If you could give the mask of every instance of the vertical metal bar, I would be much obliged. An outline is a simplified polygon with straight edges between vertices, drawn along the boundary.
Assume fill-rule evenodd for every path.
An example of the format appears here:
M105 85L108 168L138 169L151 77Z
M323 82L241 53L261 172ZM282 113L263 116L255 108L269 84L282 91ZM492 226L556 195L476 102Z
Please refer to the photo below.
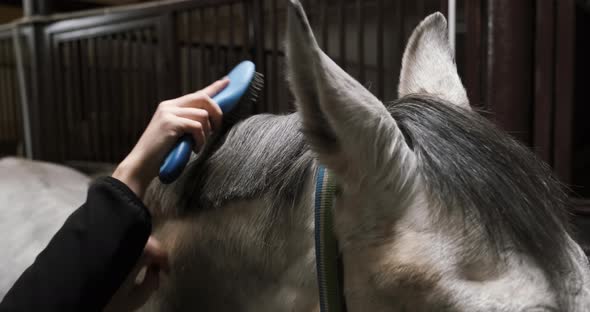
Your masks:
M534 91L535 95L534 102L534 131L533 144L536 154L549 165L553 165L552 153L553 145L552 147L553 117L554 113L553 106L555 98L554 81L555 51L554 46L556 41L555 30L555 16L553 13L556 9L555 1L539 1L536 6L535 23L535 78L534 82L535 86Z
M12 71L14 64L13 57L15 56L11 52L11 48L10 41L6 40L4 47L6 58L6 66L5 68L7 80L5 81L6 95L5 99L6 107L6 113L5 120L7 121L8 129L7 134L12 138L17 139L16 131L15 130L17 126L16 121L13 116L15 111L16 103L14 94L12 86L14 79Z
M235 50L235 33L234 12L234 4L230 2L229 7L229 37L228 54L229 58L228 60L230 65L233 66L235 61L234 48Z
M339 13L339 43L340 51L339 55L340 61L340 65L346 72L347 62L347 56L346 45L347 41L346 30L346 0L340 0Z
M9 54L12 55L12 61L11 84L11 88L13 96L13 115L12 117L14 121L14 130L17 141L23 139L22 126L21 114L20 109L18 78L18 65L16 60L16 56L14 52L14 41L12 44L13 46L8 51Z
M9 80L7 82L8 94L10 102L7 119L11 121L11 127L10 131L13 138L18 142L18 135L17 130L18 126L17 121L15 117L18 104L17 99L17 95L14 88L14 82L16 78L14 70L16 67L14 56L13 49L11 42L7 39L6 52L8 56L9 64L11 66L7 67Z
M6 82L7 92L9 102L8 109L7 114L8 112L7 118L10 122L10 135L16 140L18 140L16 129L17 125L16 121L14 117L17 104L16 98L14 93L13 84L15 77L13 74L14 62L14 55L15 54L11 53L12 47L10 41L7 40L6 49L7 60L8 60L6 69L8 78Z
M448 21L449 27L448 26L449 37L449 41L454 55L456 43L456 0L448 0Z
M250 32L249 9L248 5L249 1L244 1L243 4L243 19L244 23L243 32L243 48L242 52L243 54L243 58L245 59L249 58L250 46L249 42Z
M122 152L121 157L124 157L126 153L128 153L132 147L133 119L133 105L131 97L131 90L132 82L130 62L131 62L130 56L131 44L130 46L129 32L122 32L121 37L122 52L121 61L121 68L122 72L121 75L123 83L122 88L122 100L123 110L122 117L123 121Z
M16 103L13 91L12 84L14 80L14 76L12 74L12 69L14 64L13 59L14 55L11 52L11 48L10 41L6 40L6 44L3 45L6 63L4 68L6 80L4 83L5 85L5 96L4 100L5 106L5 115L4 117L8 128L6 133L10 138L17 139L16 131L15 130L17 126L16 121L13 116L15 111Z
M200 85L203 86L207 83L208 79L209 79L208 74L209 67L207 63L207 44L206 39L207 29L206 25L204 8L199 8L199 14L201 25L200 33L201 47L201 67L200 71L202 75L201 78Z
M157 55L157 47L155 44L153 34L150 29L147 29L142 32L142 38L141 43L145 46L144 50L145 52L141 58L141 68L145 73L142 80L142 86L141 90L146 90L154 87L155 81L148 78L151 72L156 72L158 69L150 65L153 59L152 57L154 54ZM151 99L154 94L146 93L142 95L142 102L146 103L146 109L144 112L143 124L146 126L152 113L153 104ZM166 100L160 98L156 96L158 100Z
M152 92L146 92L149 88L148 82L146 76L150 76L151 73L149 61L152 47L149 42L150 34L145 30L143 30L138 33L139 54L138 71L140 84L138 86L139 103L143 103L140 116L141 115L140 128L144 128L147 123L150 113L151 103L149 103Z
M119 105L117 105L118 109L118 142L117 146L118 150L118 157L117 162L122 161L125 155L128 151L127 140L129 130L128 123L128 114L129 104L126 97L127 96L128 80L126 76L127 74L127 70L125 62L125 51L126 47L125 38L125 32L119 32L116 36L116 44L118 52L116 72L117 80L117 96Z
M495 53L494 49L495 45L495 39L494 34L498 18L494 18L497 14L495 9L496 7L494 1L483 1L487 11L486 17L485 15L486 20L484 24L485 38L486 38L484 56L484 64L482 88L482 98L486 109L494 111L495 107L493 107L493 98L490 91L493 90L493 78L495 75Z
M464 1L465 39L464 49L465 57L464 84L466 89L472 106L481 107L482 103L482 68L483 53L485 40L483 40L485 33L482 26L483 24L482 18L483 0Z
M11 119L12 113L13 102L12 97L10 90L10 85L12 78L10 73L11 63L11 57L9 41L4 39L1 48L1 54L0 59L3 61L2 66L2 75L0 79L2 80L2 88L0 92L2 92L2 103L0 103L0 106L2 106L2 123L4 124L4 128L2 131L3 136L7 139L11 139L15 137L13 129L15 128L14 121Z
M86 110L84 90L84 76L82 66L82 45L80 40L74 41L75 57L73 60L73 64L75 64L76 72L75 88L76 98L73 104L75 108L76 114L75 120L79 123L77 124L78 130L78 143L77 145L82 153L77 158L81 160L87 160L91 153L88 145L85 141L85 133L88 129L84 127L84 122L86 118Z
M17 104L15 94L14 95L13 83L16 77L13 75L14 61L14 56L11 52L12 47L10 41L6 39L6 43L4 47L6 58L6 65L5 69L7 78L6 83L6 112L5 120L8 127L8 131L7 132L8 136L16 141L18 140L17 130L17 123L15 118L15 112Z
M195 19L196 35L195 42L196 46L195 47L196 51L195 62L194 67L195 65L195 84L197 87L202 85L203 79L203 62L202 58L203 50L203 39L202 34L203 32L202 27L201 18L197 10L193 10L191 14L192 14L194 21Z
M25 154L30 160L33 156L32 142L30 117L29 102L28 93L27 95L25 68L23 63L22 54L23 50L21 46L20 33L20 29L18 25L13 28L13 38L14 52L18 76L18 81L21 106L21 110L23 125L23 130L25 146Z
M60 160L65 160L65 152L72 153L66 157L73 159L79 158L82 149L84 148L79 140L81 133L79 126L73 133L77 136L71 140L65 139L66 134L61 126L64 122L62 107L71 107L72 113L71 122L78 126L81 124L81 118L78 113L82 104L78 96L79 88L74 84L79 80L79 75L76 71L78 60L75 43L74 41L56 42L53 44L53 59L60 62L54 63L52 80L57 82L54 88L62 92L55 97L52 109L55 113L52 122L56 128L54 148L57 148L60 153ZM60 86L59 75L68 75L67 84L64 86ZM67 69L62 73L58 63L65 60ZM65 144L71 143L77 147L66 152ZM68 54L65 56L66 50Z
M89 99L87 68L87 59L86 52L87 40L81 38L77 40L79 77L78 84L80 98L76 105L80 107L81 116L80 117L80 142L84 147L85 153L82 160L91 160L94 156L94 151L91 136L92 129L91 126L91 118L92 106Z
M226 36L225 35L220 37L220 41L219 43L221 47L221 52L223 56L223 63L221 67L222 68L221 75L223 75L228 72L230 64L229 63L229 43L225 40ZM225 20L221 22L224 26L228 24ZM223 8L228 8L229 6L227 5ZM223 34L228 34L225 32L223 32ZM219 77L216 78L219 79Z
M486 95L489 101L487 102L494 113L494 119L499 126L510 132L518 139L528 145L531 141L531 135L533 103L534 73L532 58L534 49L534 11L531 11L528 3L506 0L496 0L488 2L490 12L487 24L489 33L488 40L488 65L487 69L488 73ZM558 38L563 40L567 34ZM519 105L512 105L512 103L519 103Z
M219 6L213 6L213 16L214 21L213 26L214 32L214 36L212 44L213 44L213 54L212 63L214 64L213 69L213 80L217 79L220 75L221 60L219 47L220 43L220 39L219 28L221 26L219 22Z
M8 60L8 56L6 53L7 40L0 40L0 107L0 140L8 140L10 137L10 131L9 110L10 103L7 94L7 86L9 77L8 72L9 63Z
M124 83L121 78L121 68L122 50L121 37L120 33L112 35L113 53L112 80L115 100L114 101L113 112L114 130L113 140L115 148L115 163L121 161L123 156L122 136L123 130L122 121L122 107L124 104L122 100L122 84Z
M399 46L402 50L402 52L405 47L406 37L406 19L409 14L410 13L406 14L406 8L405 4L407 4L403 1L399 1L398 4L398 10L400 18L399 21L399 29L400 33L399 40Z
M5 46L7 58L7 65L6 70L8 78L6 82L7 94L8 101L9 101L6 119L10 122L9 127L9 133L13 139L18 140L17 133L17 125L16 121L14 117L17 104L16 98L13 87L13 83L16 77L13 74L13 69L15 66L14 57L14 53L11 53L12 48L10 40L6 40L6 46Z
M39 0L24 0L23 3L23 7L24 15L28 17L35 15L47 15L51 13L51 8L50 3L49 1Z
M114 100L112 104L113 127L114 131L113 137L114 153L115 157L114 162L120 162L121 144L121 126L122 128L121 107L123 104L121 100L121 87L120 56L121 58L120 49L119 34L114 34L111 38L113 52L111 72L111 81L113 89Z
M114 162L114 154L112 138L114 134L112 130L112 108L114 100L111 80L112 74L111 75L112 51L110 37L106 36L100 39L99 43L102 53L101 52L102 76L102 84L104 88L101 92L104 92L103 110L104 114L103 128L105 132L105 161Z
M377 13L377 38L376 42L377 46L377 94L378 98L383 100L384 96L384 84L385 80L384 75L384 46L383 42L384 38L384 23L383 0L378 0ZM400 33L400 37L403 37L403 33Z
M85 41L85 51L84 49L86 84L86 95L88 99L90 112L89 117L89 143L92 147L92 152L91 159L95 161L100 161L97 157L100 151L99 140L98 119L97 100L95 94L96 85L95 76L93 70L94 61L93 50L93 38L87 38Z
M177 53L177 34L175 26L176 24L176 14L172 11L168 11L157 18L158 23L156 28L157 44L159 54L156 60L158 67L158 75L154 76L158 79L158 88L160 92L159 97L160 100L168 99L178 95L181 91L180 76L180 68L179 59Z
M58 127L56 130L60 130L59 129L58 125L62 123L60 111L60 107L72 107L72 103L71 92L78 92L72 85L74 80L69 76L74 74L72 74L74 58L70 46L71 42L61 42L55 41L52 46L53 53L52 64L53 71L51 73L51 80L55 81L53 90L54 100L52 109L53 113L52 123L54 127ZM52 145L52 148L57 148L61 153L65 153L59 148L64 140L65 134L58 132L54 132L50 134L56 137L55 141ZM73 123L77 121L72 117L68 116L67 118ZM67 59L67 63L63 63L65 59ZM76 153L73 149L70 153ZM77 147L79 142L75 142ZM70 93L66 93L69 89ZM78 133L79 131L74 132Z
M7 57L5 54L5 50L6 40L0 40L0 141L8 138L8 128L9 128L7 116L8 116L8 108L9 104L6 98L6 93L5 89L6 79L5 69L6 67Z
M322 19L321 17L322 22L321 25L322 41L323 49L327 55L328 53L329 55L329 36L328 38L329 32L329 22L328 5L328 1L322 1L321 4L321 13Z
M102 161L108 161L108 133L107 135L108 122L104 119L105 115L105 104L107 101L105 82L104 65L104 40L101 38L93 38L93 51L95 68L94 73L96 83L95 88L95 92L97 107L97 111L98 135L100 139L99 145L101 150L97 154L96 158Z
M88 42L88 38L80 38L80 62L81 78L80 82L83 101L78 104L84 107L84 115L85 125L83 139L88 151L86 158L86 160L93 160L97 151L93 140L95 133L93 130L93 121L94 117L93 108L93 103L92 95L90 91L90 76L88 75L89 69Z
M150 28L144 31L145 38L144 42L148 45L146 57L144 57L146 71L148 75L144 75L144 84L147 88L155 91L157 82L155 79L148 79L148 77L154 77L156 72L155 63L156 57L157 59L155 36L155 30ZM146 97L144 103L147 103L148 107L147 114L144 120L144 123L146 126L155 110L157 103L156 103L158 99L156 94L153 92Z
M574 119L574 93L573 82L575 70L575 14L575 1L571 0L564 0L560 1L556 1L557 8L556 13L556 46L560 48L556 50L555 63L555 97L556 101L555 105L554 122L555 126L554 135L554 169L560 179L565 183L573 184L573 145L574 143L572 134L573 130L572 123Z
M74 74L72 65L73 59L71 44L70 42L54 42L54 58L56 58L58 62L57 67L54 68L56 73L60 76L60 79L56 81L54 89L55 95L55 100L54 109L61 104L66 108L66 116L68 127L70 130L68 134L70 137L67 139L77 147L78 142L74 142L75 134L79 132L74 128L76 124L73 114L73 98L72 98ZM72 159L74 158L75 151L72 148L69 152Z
M2 112L0 113L2 120L3 127L2 131L2 135L5 139L9 140L13 137L12 132L12 120L10 119L11 113L11 109L12 103L9 91L10 73L10 62L8 50L10 48L7 40L2 40L2 43L0 47L0 60L2 60L1 71L1 88L0 90L2 98L2 102L0 105L2 108Z
M64 43L55 43L54 57L55 63L54 62L53 80L57 82L53 91L55 99L54 105L55 105L54 109L61 113L61 117L58 114L58 118L62 117L66 119L62 122L56 119L55 123L61 123L64 129L60 136L59 141L63 143L64 147L61 154L63 155L72 150L66 148L71 140L70 141L70 136L76 131L72 131L72 124L73 118L71 114L71 103L67 103L64 98L65 86L64 76L66 72L63 67L64 51ZM63 110L58 108L63 106ZM64 160L67 158L63 157L61 158ZM69 157L72 155L66 155Z
M9 90L10 89L9 84L11 79L10 74L10 62L8 50L10 48L7 40L3 40L3 42L0 46L0 60L2 61L1 70L1 88L0 90L2 97L0 105L2 107L2 111L0 114L1 120L0 122L3 124L4 128L1 133L4 137L4 138L9 140L13 137L12 130L13 126L10 118L11 114L11 109L12 103Z
M101 113L99 109L97 91L96 59L95 52L95 38L90 38L86 39L85 59L86 57L87 93L91 116L89 123L90 131L89 135L90 137L89 142L93 145L91 159L95 161L100 161L99 155L101 151L101 147L100 136L101 136L99 119Z
M51 156L48 149L53 148L54 144L50 143L54 140L54 135L47 135L50 130L48 125L53 119L51 118L52 112L47 108L48 104L52 106L52 100L50 92L53 82L50 75L51 67L48 61L52 56L51 42L55 39L49 34L44 34L42 25L33 23L28 29L29 33L25 38L27 45L25 46L28 54L27 61L29 75L25 75L25 68L18 69L22 76L22 81L19 77L19 84L23 90L22 94L26 94L26 97L22 98L24 106L29 110L28 114L23 113L23 118L26 118L26 124L25 131L30 130L28 138L30 143L31 158L51 160ZM19 36L19 25L14 28L14 35ZM19 63L23 65L21 53L15 53L20 60ZM20 49L21 40L15 40L18 44L17 49L25 51L25 49Z
M103 37L96 37L94 40L94 47L93 47L95 62L96 87L95 92L96 92L97 110L98 112L97 121L99 125L99 135L101 148L98 157L101 161L105 162L109 161L109 133L108 133L110 124L109 122L107 113L109 110L108 106L110 94L107 94L108 77L106 73L105 51L107 48L105 45L105 41Z
M85 102L84 105L87 106L87 115L88 133L87 140L91 153L89 156L89 160L97 160L96 156L99 151L98 146L96 143L97 137L97 133L95 125L96 121L96 110L95 99L93 95L93 85L91 71L92 64L91 60L90 39L86 38L82 40L83 45L82 56L83 63L84 87Z
M357 29L358 39L357 37L358 43L358 61L359 79L363 84L365 81L365 71L364 52L365 46L364 41L364 8L362 0L357 0L356 2L357 16L357 20L358 24Z
M191 11L186 11L184 15L185 17L185 35L186 57L186 69L187 74L186 78L187 82L187 91L190 92L194 88L192 62L193 37L192 36L192 20Z
M272 37L272 76L271 83L269 87L272 93L270 106L276 107L280 109L280 104L278 98L278 86L277 81L279 81L278 74L278 55L279 51L278 42L279 41L278 34L278 13L277 0L272 0Z
M141 32L135 31L132 35L132 53L133 65L132 63L133 73L132 80L134 111L133 115L134 121L134 139L138 139L143 127L143 112L148 109L146 107L147 103L141 103L141 79L142 73L140 69L141 48L142 48L140 44L141 40Z

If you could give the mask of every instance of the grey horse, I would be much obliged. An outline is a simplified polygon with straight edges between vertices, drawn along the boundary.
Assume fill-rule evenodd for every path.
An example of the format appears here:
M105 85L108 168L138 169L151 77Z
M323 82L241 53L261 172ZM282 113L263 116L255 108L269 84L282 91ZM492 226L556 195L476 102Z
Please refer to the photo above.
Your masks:
M290 87L296 99L298 112L290 115L256 115L236 125L216 144L210 146L192 162L181 179L169 187L154 183L145 199L156 219L156 234L170 251L172 271L160 289L142 309L165 311L319 311L315 268L313 207L315 175L319 162L335 177L338 189L333 210L336 235L343 261L344 293L348 311L590 311L590 273L587 258L568 233L567 219L568 198L545 164L539 161L531 152L470 108L466 92L459 78L447 37L446 19L439 13L428 16L414 30L403 57L397 102L383 104L320 50L300 2L291 0L286 45Z
M72 169L59 165L17 158L8 157L0 159L0 234L0 248L2 252L0 256L0 301L16 280L28 266L32 264L36 256L43 250L57 230L61 227L69 215L84 202L90 178Z

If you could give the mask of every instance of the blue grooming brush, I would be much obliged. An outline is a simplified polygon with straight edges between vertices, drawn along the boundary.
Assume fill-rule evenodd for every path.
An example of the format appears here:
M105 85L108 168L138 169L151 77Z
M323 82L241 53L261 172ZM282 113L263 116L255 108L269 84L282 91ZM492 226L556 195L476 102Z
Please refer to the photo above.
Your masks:
M223 126L226 130L228 126L240 120L251 111L251 104L256 102L258 95L263 85L263 76L255 71L255 65L250 61L244 61L239 64L228 74L229 82L228 86L212 98L220 107L223 113ZM160 181L165 184L173 183L181 174L187 163L190 158L191 152L195 143L191 135L185 134L179 140L174 147L168 154L160 168L159 175Z

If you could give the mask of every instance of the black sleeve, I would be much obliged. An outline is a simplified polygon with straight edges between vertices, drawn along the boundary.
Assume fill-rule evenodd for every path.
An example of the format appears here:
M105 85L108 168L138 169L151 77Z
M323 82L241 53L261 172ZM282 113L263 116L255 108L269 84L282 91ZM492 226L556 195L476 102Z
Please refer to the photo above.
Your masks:
M111 177L104 177L92 184L88 192L87 201L70 216L29 268L21 275L0 304L0 311L101 311L124 280L139 258L151 232L151 219L148 211L138 197L123 183Z

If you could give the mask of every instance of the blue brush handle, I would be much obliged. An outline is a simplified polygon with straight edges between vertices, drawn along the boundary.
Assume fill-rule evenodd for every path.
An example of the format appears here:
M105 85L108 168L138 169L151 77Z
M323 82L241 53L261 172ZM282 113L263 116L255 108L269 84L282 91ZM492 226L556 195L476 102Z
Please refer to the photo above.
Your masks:
M241 98L248 90L255 75L255 65L250 61L244 61L239 64L228 74L229 82L228 86L212 98L220 107L224 115L232 111L239 102ZM195 143L191 135L185 134L179 140L174 147L168 154L160 168L159 177L163 183L168 184L176 180L180 175L188 162L190 158L191 152Z

